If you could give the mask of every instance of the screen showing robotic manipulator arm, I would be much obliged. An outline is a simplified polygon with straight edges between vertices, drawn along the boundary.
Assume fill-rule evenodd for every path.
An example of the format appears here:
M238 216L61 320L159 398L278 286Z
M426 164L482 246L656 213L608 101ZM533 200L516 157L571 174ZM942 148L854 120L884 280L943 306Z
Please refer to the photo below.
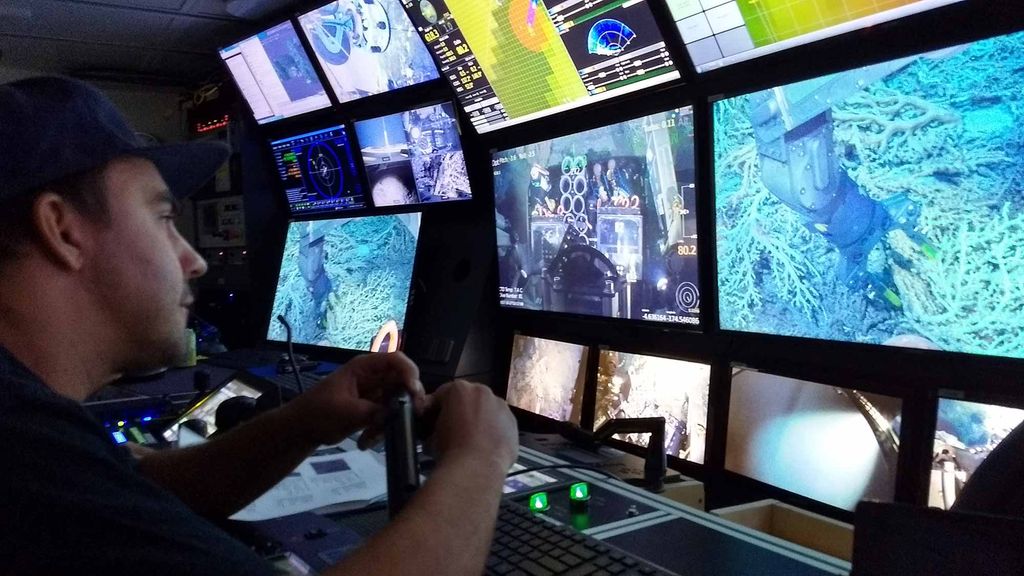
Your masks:
M688 106L492 154L492 163L495 191L500 301L505 307L690 325L699 324L700 294L698 283L697 222L692 110Z
M290 223L282 256L279 277L270 319L283 315L291 323L295 343L352 351L395 351L400 347L410 295L421 217L419 213L411 213L298 222ZM279 322L270 321L267 340L285 342L286 332Z
M1024 47L1024 34L1016 33L720 100L714 104L715 204L720 322L722 329L1020 358L1024 356L1024 286L1008 280L1024 274L1024 262L1012 247L1022 243L1022 204L1016 183L1022 166L1016 127L1022 122L1020 108L1011 104L1023 86L1016 59L1004 59Z

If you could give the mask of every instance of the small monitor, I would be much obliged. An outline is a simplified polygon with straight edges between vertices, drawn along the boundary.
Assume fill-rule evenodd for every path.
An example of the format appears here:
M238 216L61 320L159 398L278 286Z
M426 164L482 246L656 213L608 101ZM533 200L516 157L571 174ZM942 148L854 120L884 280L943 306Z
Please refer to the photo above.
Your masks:
M287 233L267 336L269 341L286 342L286 329L276 318L282 314L290 324L294 343L351 351L391 352L400 348L409 299L421 217L418 213L369 216L291 223Z
M363 188L357 169L349 135L344 125L338 125L270 142L280 182L285 192L290 211L293 215L363 208L366 204Z
M225 384L184 413L162 432L162 436L169 442L178 442L179 436L182 424L189 420L200 420L206 424L206 436L210 436L217 430L216 423L216 410L225 400L238 396L244 396L255 399L260 397L263 392L236 378Z
M771 374L748 368L733 367L728 423L725 469L833 506L852 511L861 499L892 501L895 494L902 401L898 398L833 386Z
M441 65L441 74L448 79L476 131L483 133L647 88L681 78L647 1L600 0L547 4L536 1L484 2L477 0L401 0L413 22Z
M588 348L582 345L516 334L514 339L506 398L509 405L559 421L580 424L583 397L586 379Z
M445 102L382 117L355 122L355 128L368 178L373 204L378 206L469 200L472 196L453 103Z
M500 303L506 307L696 326L699 322L700 294L698 287L697 221L692 108L684 107L492 154L496 210Z
M1024 261L1017 250L1024 242L1018 179L1024 164L1017 152L1024 108L1010 106L1024 87L1018 65L1005 55L1019 53L1024 33L1014 33L721 100L714 104L714 169L718 291L721 327L728 330L1020 358L1024 356L1019 336L1024 322L1024 288L1016 279L1024 275Z
M710 365L706 364L662 357L602 350L600 354L597 377L597 392L594 425L596 429L609 420L615 418L665 417L666 454L700 464L705 461L710 373ZM642 446L648 446L649 434L618 434L616 438Z
M961 0L855 0L847 3L832 0L668 0L670 11L697 71L701 73L787 49L951 4Z
M1000 405L944 398L939 398L929 489L928 505L948 510L952 506L964 485L976 469L1010 432L1024 421L1024 410Z
M341 0L328 3L298 17L299 23L327 77L331 87L340 102L347 102L436 79L440 76L430 54L405 12L399 0L356 1Z
M291 22L286 21L265 31L220 50L220 54L258 123L263 124L330 107L331 102Z

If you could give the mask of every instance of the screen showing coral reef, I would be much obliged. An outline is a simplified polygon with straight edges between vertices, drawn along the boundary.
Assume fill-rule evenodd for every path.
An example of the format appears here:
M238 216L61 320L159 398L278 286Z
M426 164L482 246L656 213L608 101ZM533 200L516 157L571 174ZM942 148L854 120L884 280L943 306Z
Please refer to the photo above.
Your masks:
M646 0L567 0L552 4L531 0L486 3L478 0L401 0L412 21L441 65L441 74L448 79L473 126L482 133L651 87L680 77Z
M365 207L366 203L348 134L343 124L270 142L271 148L280 182L284 189L291 214L312 213L352 209Z
M697 71L703 72L889 21L957 2L962 0L820 0L668 0L670 11Z
M326 75L333 91L340 102L346 102L440 78L430 53L404 11L400 0L378 0L371 2L360 0L338 0L299 16L299 23Z
M710 372L710 365L661 357L602 350L599 358L595 415L595 430L611 418L665 417L666 454L701 464L705 458ZM647 447L649 434L616 434L617 439Z
M852 511L861 499L892 501L895 492L902 401L897 398L837 387L760 372L752 369L733 367L725 469L834 506Z
M588 348L581 345L516 334L513 344L506 398L509 405L560 421L569 422L579 425L586 378Z
M268 341L286 341L285 327L275 319L282 314L292 326L294 343L358 351L393 351L398 349L402 337L409 298L421 216L417 213L299 222L291 222L288 231L267 336Z
M286 21L256 35L221 49L219 54L253 113L257 123L262 124L329 107L331 103L323 86L307 55L291 22Z
M500 303L507 307L694 325L699 323L700 295L698 287L697 231L692 108L685 107L495 153L492 158L496 208Z
M1019 247L1024 243L1024 135L1024 77L1018 72L1024 63L1024 34L1018 33L839 73L714 103L714 137L718 288L722 329L1022 358L1024 355L1024 255Z
M355 128L368 178L374 206L409 204L471 199L471 191L453 103L446 102L373 119L355 122Z
M982 462L1010 432L1024 421L1024 410L999 405L940 398L938 406L929 489L928 505L948 510L952 506L964 485Z

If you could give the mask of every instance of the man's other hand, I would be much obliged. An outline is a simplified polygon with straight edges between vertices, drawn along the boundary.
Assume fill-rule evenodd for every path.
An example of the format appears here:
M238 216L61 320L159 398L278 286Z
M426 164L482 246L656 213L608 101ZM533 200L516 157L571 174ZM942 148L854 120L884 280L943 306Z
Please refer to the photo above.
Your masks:
M515 463L519 445L517 424L505 401L495 396L488 387L457 379L444 385L426 399L426 417L437 417L431 440L440 464L464 457L482 464L491 458L505 472Z
M425 407L425 394L417 366L401 352L366 354L353 359L287 405L286 409L295 410L301 422L308 426L313 440L320 444L330 444L338 442L360 429L364 429L359 439L360 448L365 448L382 435L386 414L387 398L403 390L408 391L418 409Z

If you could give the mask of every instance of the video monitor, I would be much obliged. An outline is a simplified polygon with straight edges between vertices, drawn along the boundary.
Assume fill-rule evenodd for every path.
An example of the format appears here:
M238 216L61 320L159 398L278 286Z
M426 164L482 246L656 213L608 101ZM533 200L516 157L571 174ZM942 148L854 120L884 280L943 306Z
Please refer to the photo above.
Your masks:
M696 198L692 108L685 107L492 154L495 193L501 306L508 307L691 325L699 324L700 292L698 288Z
M701 73L787 49L951 4L961 0L848 0L841 2L833 0L668 0L670 11L697 71Z
M580 424L582 406L586 377L588 350L587 346L516 334L514 338L506 398L509 405L559 421Z
M331 102L291 22L286 21L256 35L224 48L219 51L234 80L253 113L257 123L263 124L299 115L304 113L329 107Z
M299 16L299 23L324 71L339 102L346 102L440 78L430 53L405 13L400 0L337 0Z
M1024 421L1024 410L999 405L944 398L939 398L929 489L928 506L949 510L963 487L977 468L1011 431Z
M373 119L355 122L355 128L368 178L374 206L427 203L471 199L471 191L454 107L450 101Z
M216 410L225 400L238 396L244 396L255 399L259 398L262 392L238 379L232 379L200 402L185 412L161 433L163 438L169 442L177 442L182 424L189 420L200 420L205 424L206 432L204 436L208 437L217 431L216 422Z
M1019 193L1022 168L1019 127L1024 123L1024 108L1013 105L1024 87L1024 79L1010 55L1024 50L1024 34L1016 33L722 100L714 104L714 138L718 284L721 328L730 330L1024 358L1021 336L1024 314L1024 264L1018 247L1024 244L1024 200Z
M477 0L401 0L408 14L439 62L441 74L448 79L475 129L483 133L654 86L680 77L646 0L569 0L550 5L536 1L484 2Z
M705 461L710 373L710 365L669 358L602 350L598 363L595 429L614 418L665 417L666 454L701 464ZM647 447L649 440L649 434L616 434L617 439Z
M270 142L280 182L285 191L290 211L293 215L363 208L366 203L349 136L343 124Z
M725 469L836 507L851 510L863 499L892 501L895 493L902 401L897 398L775 375L747 368L733 367L728 424Z
M281 314L290 323L294 343L354 351L390 352L400 349L409 299L421 217L417 213L298 222L291 222L287 233L267 336L269 341L286 342L286 329L276 318Z

